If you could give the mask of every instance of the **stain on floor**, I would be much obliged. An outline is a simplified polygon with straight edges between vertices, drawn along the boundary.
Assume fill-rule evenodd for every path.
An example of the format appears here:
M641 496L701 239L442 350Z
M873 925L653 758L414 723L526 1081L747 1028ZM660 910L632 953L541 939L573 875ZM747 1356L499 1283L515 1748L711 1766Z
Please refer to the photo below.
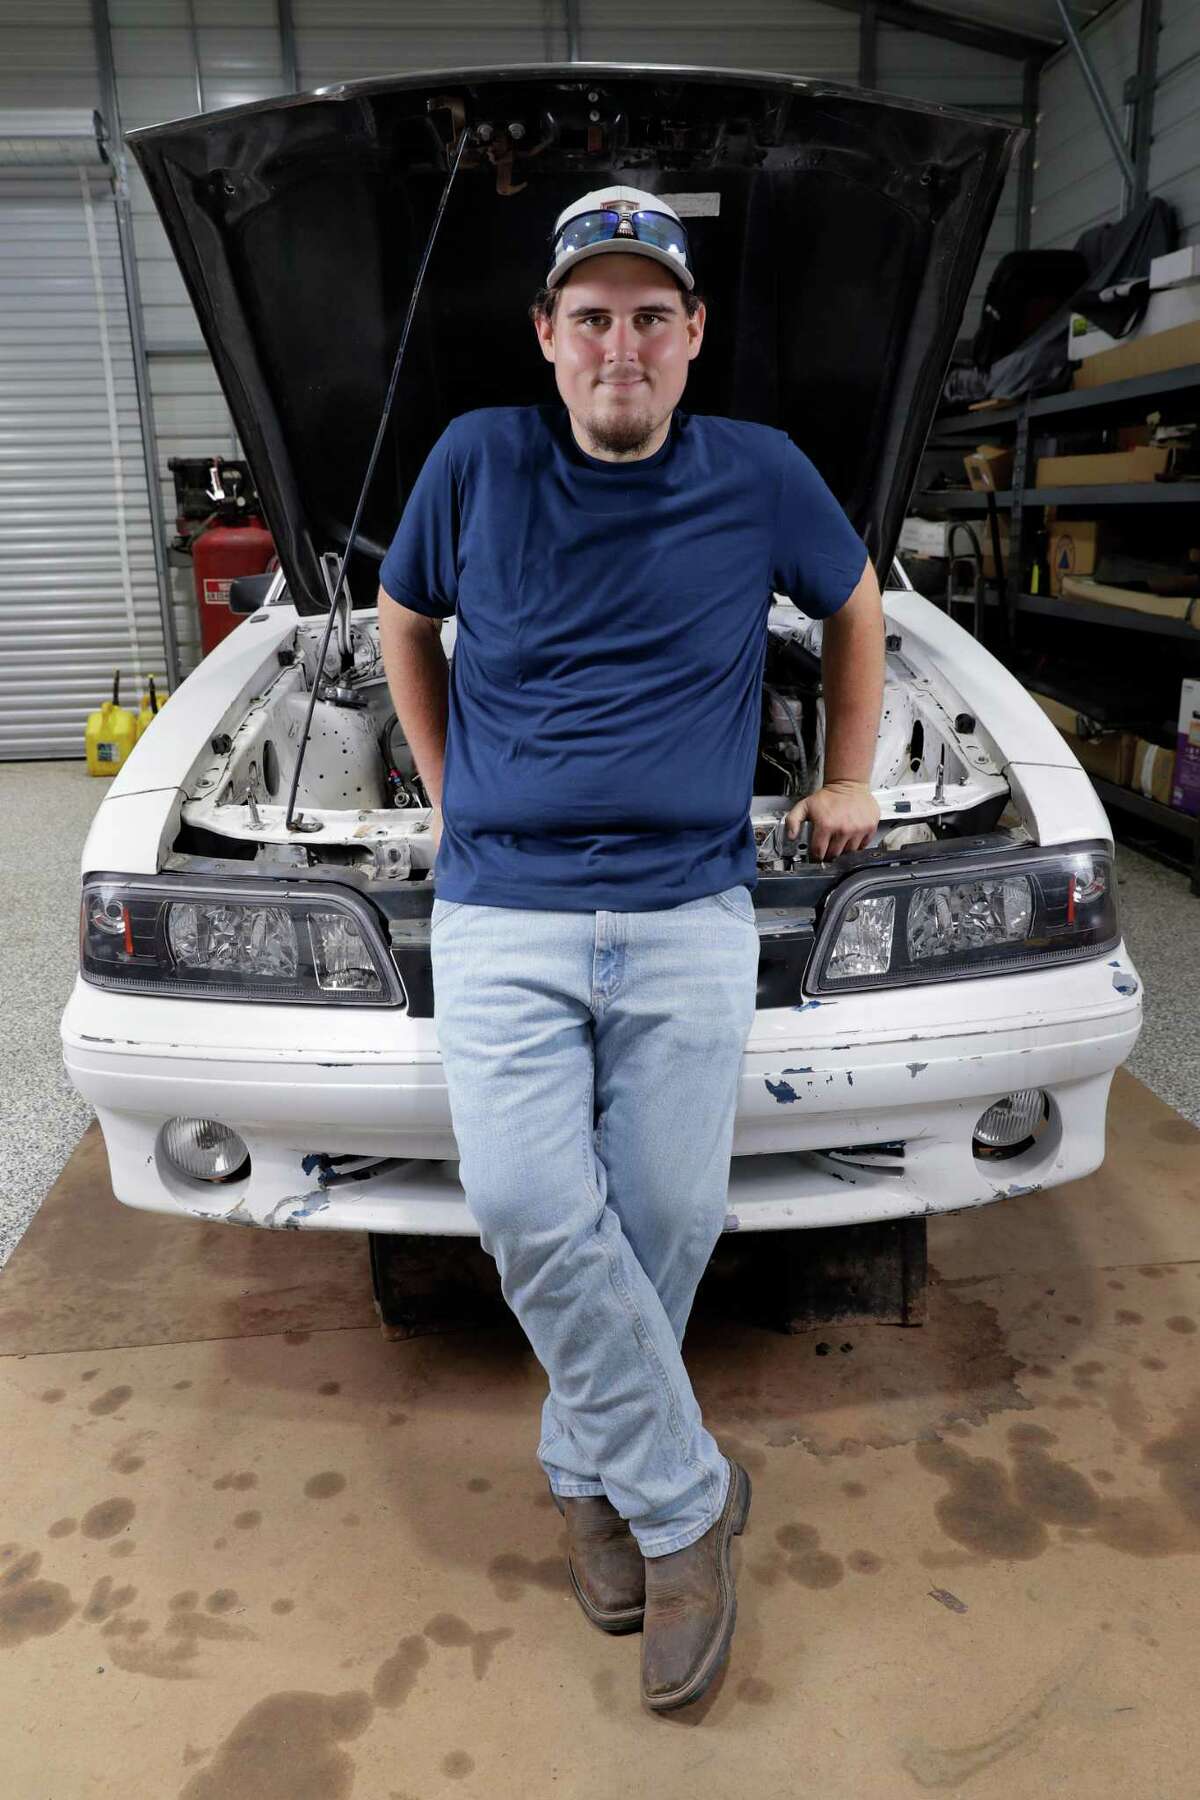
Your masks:
M448 1794L608 1794L794 1800L798 1780L825 1800L880 1800L958 1788L975 1800L1039 1800L1053 1790L1123 1800L1151 1771L1165 1798L1188 1793L1194 1764L1192 1556L1200 1549L1200 1209L1195 1174L1200 1138L1126 1080L1117 1085L1106 1168L1071 1188L931 1221L928 1323L915 1328L846 1325L789 1337L694 1314L683 1348L707 1425L754 1478L752 1518L732 1551L740 1610L730 1661L701 1704L655 1718L639 1704L640 1635L611 1639L584 1618L566 1574L564 1530L534 1457L545 1376L520 1332L504 1327L390 1342L371 1318L364 1244L183 1225L115 1207L87 1139L0 1281L0 1383L8 1434L0 1471L0 1654L8 1706L27 1728L6 1741L6 1794L77 1793L114 1800L134 1732L144 1790L166 1800L433 1800Z

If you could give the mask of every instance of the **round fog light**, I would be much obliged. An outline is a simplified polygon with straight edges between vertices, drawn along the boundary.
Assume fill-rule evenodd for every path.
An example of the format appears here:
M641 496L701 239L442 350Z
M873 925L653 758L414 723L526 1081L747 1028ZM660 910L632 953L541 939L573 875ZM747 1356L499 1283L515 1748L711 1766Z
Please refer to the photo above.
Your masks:
M976 1155L1012 1154L1033 1142L1044 1127L1049 1111L1047 1098L1043 1090L1021 1090L1003 1097L982 1114L975 1126L973 1146Z
M249 1153L244 1142L236 1132L218 1122L206 1119L181 1117L170 1120L163 1129L162 1144L165 1155L178 1171L189 1178L214 1182L226 1181L241 1173L249 1163Z

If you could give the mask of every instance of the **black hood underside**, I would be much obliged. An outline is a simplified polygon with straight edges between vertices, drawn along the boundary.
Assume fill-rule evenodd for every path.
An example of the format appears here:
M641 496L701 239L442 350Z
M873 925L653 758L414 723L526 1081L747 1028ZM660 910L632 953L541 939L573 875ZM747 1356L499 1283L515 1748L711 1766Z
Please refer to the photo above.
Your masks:
M379 563L427 452L450 418L477 407L554 400L553 372L540 353L527 310L549 267L549 235L556 213L584 192L613 181L671 197L685 218L708 325L681 406L784 428L820 469L882 570L889 562L973 277L1020 130L980 117L797 78L733 71L580 64L413 75L356 82L129 133L194 303L299 611L319 614L329 605L319 554L344 550L419 265L461 130L471 131L424 282L390 421L347 573L355 606L375 604Z

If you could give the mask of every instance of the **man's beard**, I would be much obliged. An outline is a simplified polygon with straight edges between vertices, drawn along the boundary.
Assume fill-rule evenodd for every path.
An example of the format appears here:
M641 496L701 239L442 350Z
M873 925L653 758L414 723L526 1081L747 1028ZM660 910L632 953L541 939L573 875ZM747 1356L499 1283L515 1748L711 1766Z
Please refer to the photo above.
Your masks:
M611 455L635 455L645 449L662 422L652 416L648 409L640 408L607 415L594 412L583 421L586 434L597 448Z

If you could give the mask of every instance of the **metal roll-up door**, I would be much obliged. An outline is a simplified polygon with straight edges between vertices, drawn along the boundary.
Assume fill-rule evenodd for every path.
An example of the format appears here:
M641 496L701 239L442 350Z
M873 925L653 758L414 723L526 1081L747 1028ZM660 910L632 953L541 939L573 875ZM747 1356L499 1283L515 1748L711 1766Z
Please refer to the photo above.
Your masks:
M121 701L136 712L149 675L165 685L164 637L133 350L112 181L91 112L0 112L0 759L83 758L86 716L111 695L114 669L121 669Z

